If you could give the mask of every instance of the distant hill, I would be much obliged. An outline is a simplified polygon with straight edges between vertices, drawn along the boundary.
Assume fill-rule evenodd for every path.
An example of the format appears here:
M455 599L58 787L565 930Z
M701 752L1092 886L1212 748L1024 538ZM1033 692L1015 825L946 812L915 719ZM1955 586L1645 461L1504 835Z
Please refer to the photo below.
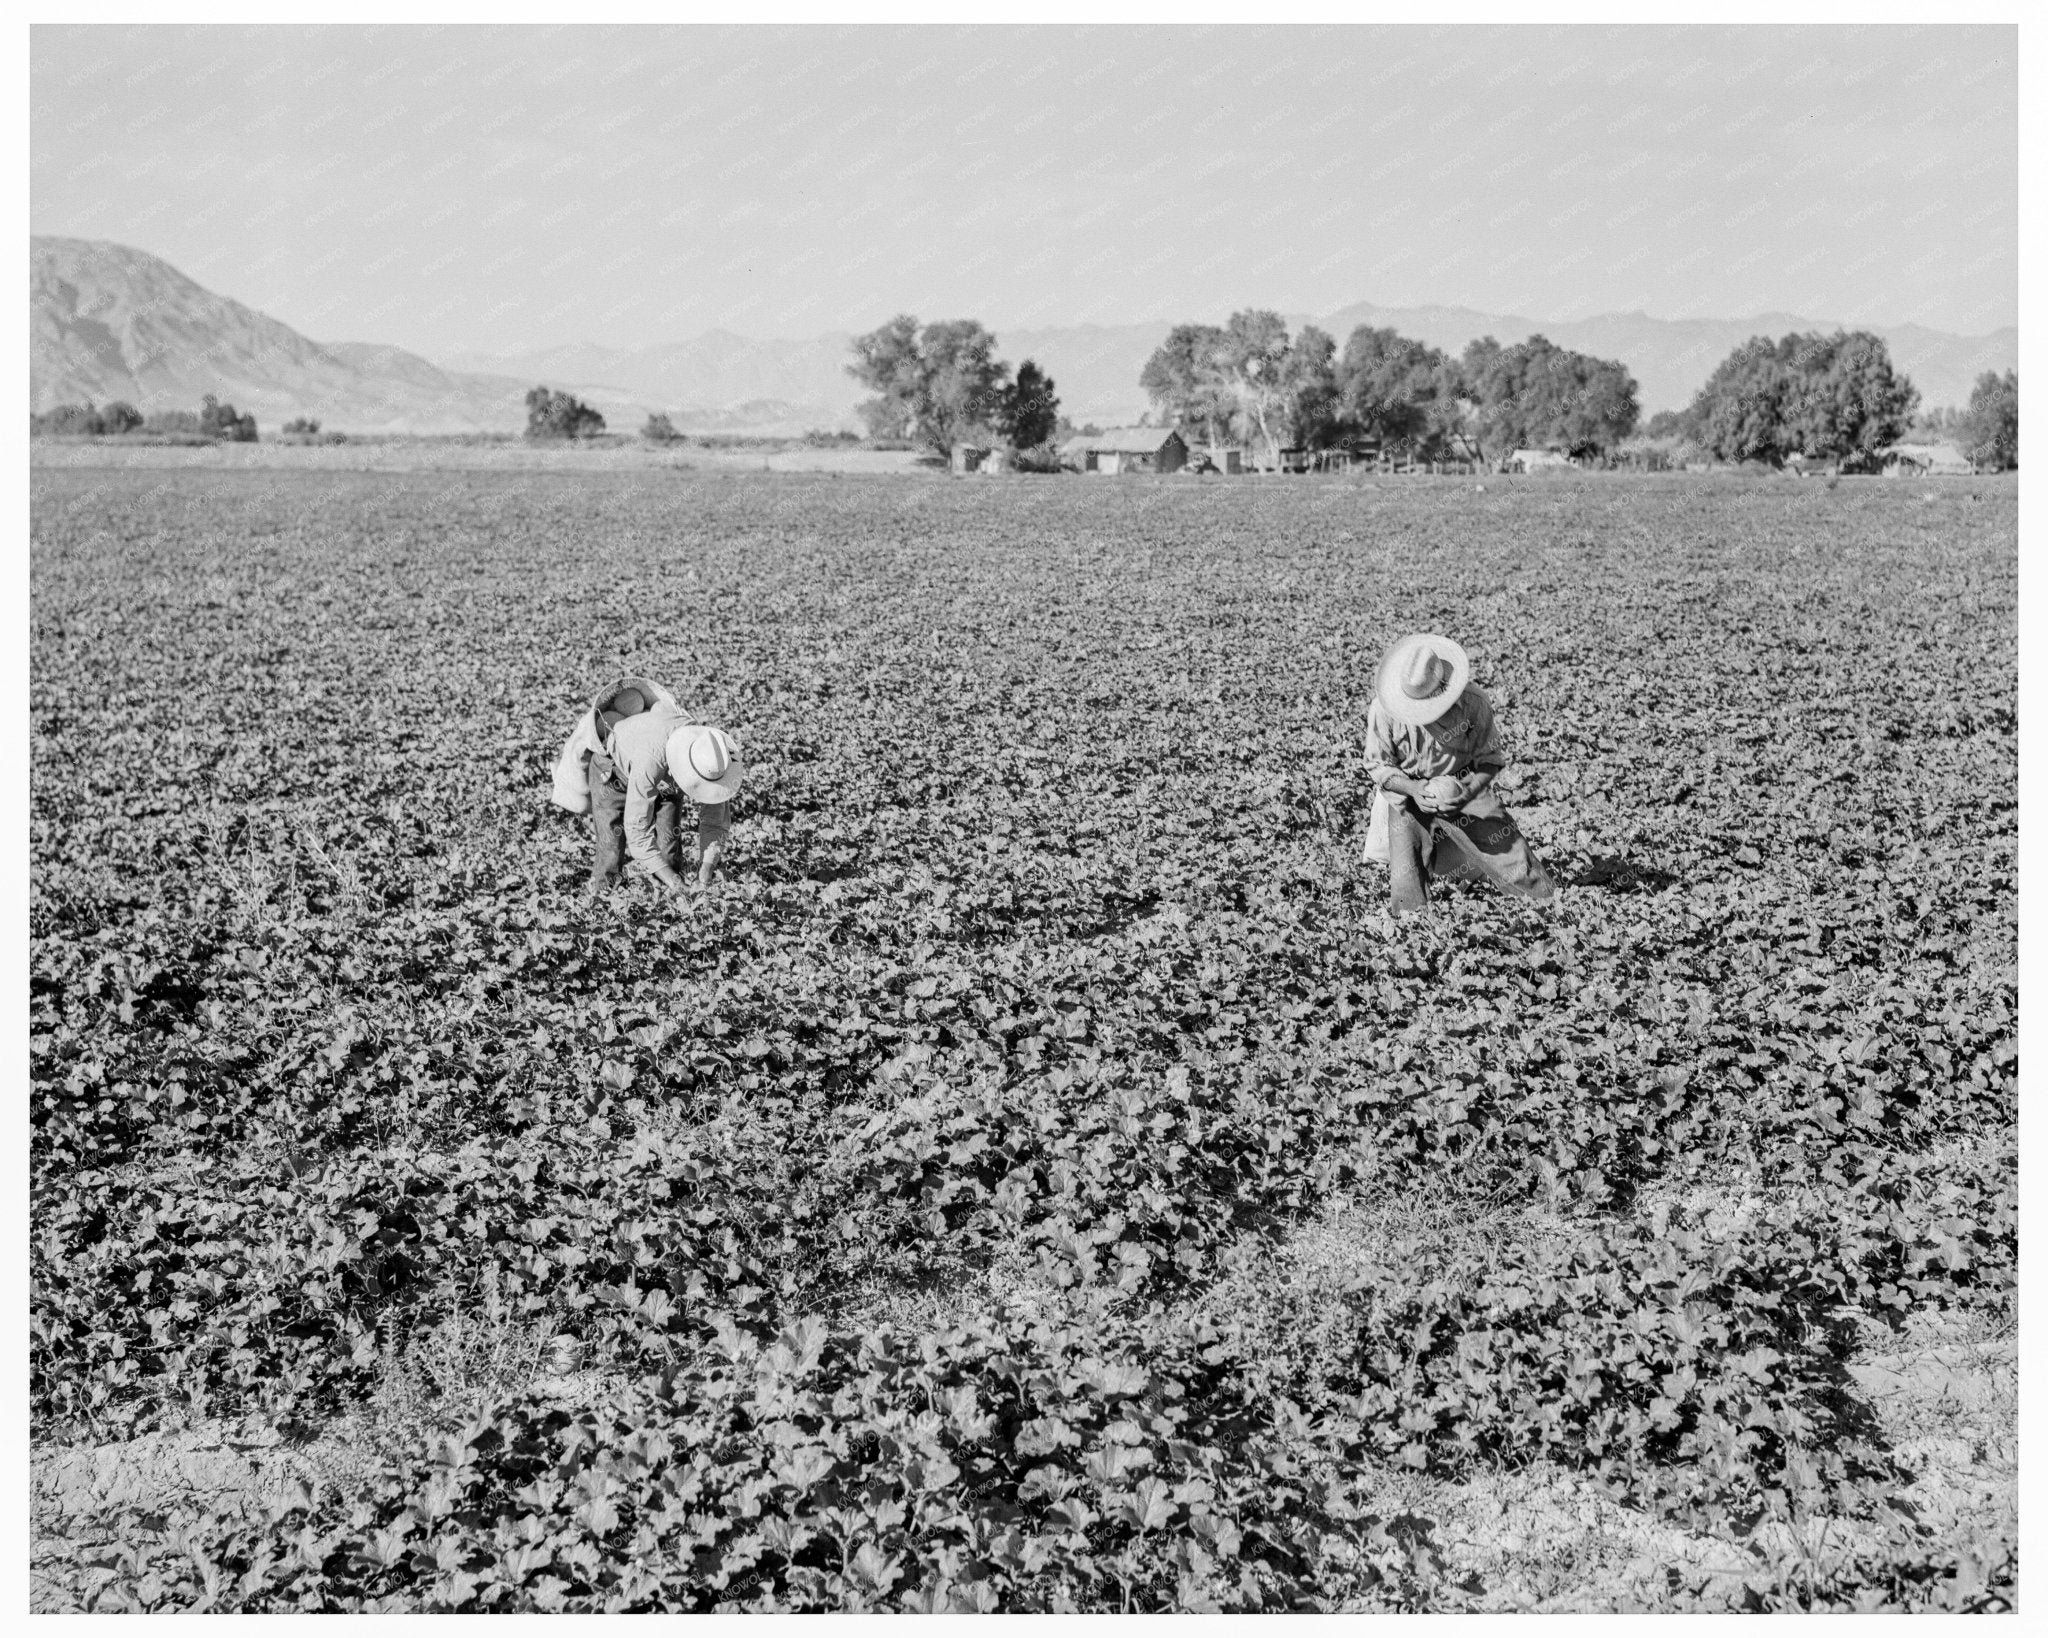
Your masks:
M206 290L154 255L102 241L32 237L32 400L38 410L65 401L127 399L143 409L194 408L207 391L256 415L267 430L298 414L350 431L517 431L525 427L524 393L537 382L574 392L605 414L614 431L635 431L650 410L667 412L679 430L780 435L859 426L853 410L866 393L845 373L850 335L830 334L800 340L754 339L715 329L689 339L623 348L581 344L504 355L456 354L438 363L394 347L365 343L316 343L268 316ZM1659 320L1637 312L1555 323L1452 307L1387 308L1363 302L1315 320L1341 344L1361 324L1389 327L1454 353L1482 334L1513 343L1539 331L1561 345L1623 361L1637 378L1645 415L1684 405L1728 351L1752 335L1838 327L1780 312L1742 319ZM1130 424L1149 408L1137 377L1170 326L1160 323L998 331L999 354L1013 365L1030 356L1053 376L1064 409L1077 423ZM1878 330L1928 406L1965 404L1979 372L2017 368L2017 330L1967 338L1910 325Z
M127 400L143 410L196 409L206 392L255 415L265 432L296 416L313 416L329 427L347 431L459 432L524 430L524 393L539 380L448 371L402 349L375 344L314 342L273 318L201 286L158 257L110 242L51 237L31 238L31 399L37 411L61 402ZM637 426L645 411L626 394L604 398L581 393L612 420ZM576 391L577 383L557 379L547 384Z

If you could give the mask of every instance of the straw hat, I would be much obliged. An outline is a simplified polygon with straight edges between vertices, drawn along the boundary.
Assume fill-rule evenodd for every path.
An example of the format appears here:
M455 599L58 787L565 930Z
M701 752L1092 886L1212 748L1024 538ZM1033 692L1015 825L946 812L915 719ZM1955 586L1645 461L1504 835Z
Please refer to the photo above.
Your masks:
M1390 648L1380 667L1377 688L1379 702L1394 721L1410 725L1423 725L1438 719L1460 698L1470 680L1470 661L1462 646L1444 636L1424 633L1403 637Z
M670 775L688 796L702 804L718 804L730 800L738 790L745 769L737 747L721 729L698 725L684 725L674 730L667 739L666 758Z

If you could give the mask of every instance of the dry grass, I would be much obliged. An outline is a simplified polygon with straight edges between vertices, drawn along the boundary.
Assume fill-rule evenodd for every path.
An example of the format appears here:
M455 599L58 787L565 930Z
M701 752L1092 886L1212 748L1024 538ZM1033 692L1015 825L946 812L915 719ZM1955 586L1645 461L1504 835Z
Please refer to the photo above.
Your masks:
M43 1446L31 1450L31 1609L52 1613L85 1607L95 1552L119 1544L124 1511L170 1514L187 1502L252 1517L305 1484L319 1491L351 1491L369 1480L387 1456L421 1446L438 1432L473 1421L504 1400L534 1390L584 1404L601 1399L616 1380L589 1368L576 1345L509 1313L494 1291L444 1294L445 1318L404 1338L383 1338L377 1387L365 1401L328 1425L290 1439L275 1428L198 1418L183 1426L97 1446Z
M1547 1463L1527 1469L1482 1471L1458 1483L1385 1466L1361 1475L1357 1504L1383 1516L1431 1521L1439 1607L1464 1610L1576 1612L1741 1607L1753 1583L1825 1579L1873 1544L1869 1528L1821 1518L1797 1533L1766 1525L1742 1542L1694 1534L1609 1499L1584 1478ZM1847 1371L1874 1415L1879 1442L1915 1476L1903 1497L1965 1559L2017 1534L2017 1331L2009 1316L1923 1314L1898 1334L1874 1328ZM1336 1202L1278 1245L1248 1252L1197 1305L1246 1328L1264 1347L1312 1372L1345 1372L1356 1328L1352 1297L1385 1269L1411 1267L1418 1258L1484 1269L1491 1249L1576 1234L1575 1225L1539 1208L1459 1195L1416 1196L1370 1187L1351 1200ZM1751 1182L1733 1175L1670 1196L1715 1236L1736 1231L1768 1204ZM1647 1192L1636 1208L1646 1214L1657 1203Z

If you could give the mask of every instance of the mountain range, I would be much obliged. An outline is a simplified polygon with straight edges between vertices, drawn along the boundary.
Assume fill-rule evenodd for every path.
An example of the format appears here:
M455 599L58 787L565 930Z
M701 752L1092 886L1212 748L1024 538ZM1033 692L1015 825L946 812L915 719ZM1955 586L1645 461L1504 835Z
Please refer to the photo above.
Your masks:
M195 407L208 391L257 417L266 429L301 415L353 432L519 431L525 426L524 394L538 382L577 394L620 430L635 430L649 411L664 410L681 430L789 435L810 429L853 428L863 390L844 373L850 335L832 334L799 340L752 339L714 328L691 339L620 348L581 344L506 354L451 354L440 364L391 345L313 341L267 315L207 290L153 254L103 241L40 236L31 238L31 400L38 411L61 402L127 400L145 411ZM1732 320L1661 320L1637 312L1552 323L1451 307L1390 308L1361 303L1312 320L1342 343L1357 325L1385 326L1453 353L1482 334L1509 343L1540 332L1562 346L1623 361L1637 378L1644 414L1684 405L1728 351L1752 335L1838 327L1782 312ZM1137 377L1170 326L1160 323L1000 331L998 354L1014 363L1029 356L1054 377L1063 408L1077 422L1126 423L1148 408ZM1979 372L2017 368L2017 328L1969 338L1910 325L1872 328L1887 339L1895 366L1917 382L1924 405L1964 404Z

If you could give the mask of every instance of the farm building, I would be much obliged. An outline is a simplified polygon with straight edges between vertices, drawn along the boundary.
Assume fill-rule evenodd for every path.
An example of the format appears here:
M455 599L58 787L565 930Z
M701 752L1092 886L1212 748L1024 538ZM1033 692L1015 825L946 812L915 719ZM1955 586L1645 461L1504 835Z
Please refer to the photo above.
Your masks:
M1969 475L1975 472L1975 466L1958 447L1949 443L1927 444L1901 443L1884 452L1884 469L1886 476L1901 476L1923 474Z
M1169 473L1180 470L1188 461L1188 446L1178 431L1170 428L1137 427L1115 429L1075 436L1062 445L1062 459L1080 471L1110 474L1138 472Z
M1560 451L1536 449L1520 449L1513 452L1504 464L1503 470L1510 472L1527 472L1573 468L1577 463Z
M951 464L951 470L957 474L978 472L991 453L988 447L958 443L953 446Z

